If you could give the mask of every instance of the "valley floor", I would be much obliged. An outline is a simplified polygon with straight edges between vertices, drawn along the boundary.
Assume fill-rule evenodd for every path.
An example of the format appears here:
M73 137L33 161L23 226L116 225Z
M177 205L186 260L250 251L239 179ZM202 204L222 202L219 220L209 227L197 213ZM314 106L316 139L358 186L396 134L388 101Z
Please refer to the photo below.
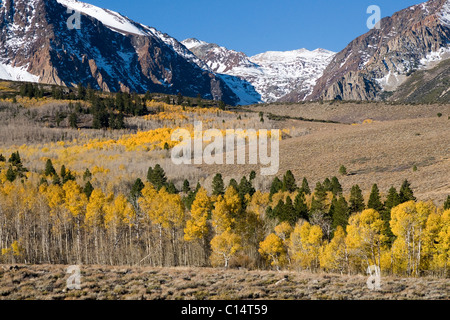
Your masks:
M427 277L417 278L381 277L381 290L375 291L368 289L366 282L368 278L362 275L345 275L303 272L291 272L232 270L201 268L157 268L133 267L81 266L81 290L67 290L66 283L69 276L66 272L68 266L60 265L44 265L20 266L1 265L0 270L0 299L77 300L93 299L134 300L191 300L252 300L257 299L276 300L403 300L407 299L432 300L450 300L450 279L442 279Z

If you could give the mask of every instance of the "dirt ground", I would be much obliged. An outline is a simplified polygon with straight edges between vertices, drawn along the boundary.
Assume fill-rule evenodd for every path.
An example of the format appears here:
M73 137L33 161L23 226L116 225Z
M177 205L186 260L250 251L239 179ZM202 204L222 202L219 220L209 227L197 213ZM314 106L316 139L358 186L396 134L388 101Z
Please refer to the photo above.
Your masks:
M69 276L66 272L68 266L58 265L9 266L3 265L0 269L0 299L19 300L27 299L50 300L98 299L103 300L251 300L401 300L408 299L431 300L448 300L450 296L450 279L381 277L381 288L377 291L370 290L366 283L368 277L361 275L318 274L306 272L287 272L265 271L231 270L203 268L161 268L127 267L81 266L81 290L67 290L67 280Z

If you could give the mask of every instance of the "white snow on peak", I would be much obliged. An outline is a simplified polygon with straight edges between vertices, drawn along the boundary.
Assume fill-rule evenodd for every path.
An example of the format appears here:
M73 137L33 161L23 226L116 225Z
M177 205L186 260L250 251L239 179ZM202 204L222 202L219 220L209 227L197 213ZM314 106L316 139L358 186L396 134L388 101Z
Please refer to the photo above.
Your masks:
M124 16L116 12L107 9L103 9L93 5L81 2L77 0L57 0L57 2L65 6L70 9L75 10L84 14L92 17L103 23L106 26L110 28L114 31L119 31L141 35L146 35L143 31L134 24L133 24L131 20Z
M210 69L188 50L177 42L175 39L151 27L141 24L134 23L133 21L119 13L106 9L99 8L99 7L76 0L56 0L61 4L71 9L92 17L101 22L112 30L119 33L130 33L145 36L153 36L158 38L167 45L171 47L176 53L182 56L189 61L197 63L200 67L206 70Z
M236 51L192 38L181 42L188 48L192 49L203 46L208 52L206 63L213 71L219 73L223 79L241 99L241 104L255 103L259 100L265 102L274 102L295 90L309 93L333 57L336 53L322 49L311 50L303 49L288 51L269 51L250 57ZM253 86L256 92L249 92L249 85ZM237 81L236 77L243 81Z
M181 42L186 48L190 50L191 49L200 45L208 44L206 42L193 38L189 38L191 39L187 39Z
M447 0L445 4L443 6L439 15L440 22L447 26L450 27L450 0Z
M10 65L2 63L0 63L0 79L6 80L17 81L35 82L39 82L39 77L34 75L33 75L27 71L28 65L20 67L14 67Z
M253 61L277 62L278 61L285 63L290 61L294 61L300 59L314 59L320 56L325 56L332 55L335 53L322 49L317 49L313 51L310 51L306 49L297 49L299 50L287 51L269 51L251 57L250 59Z

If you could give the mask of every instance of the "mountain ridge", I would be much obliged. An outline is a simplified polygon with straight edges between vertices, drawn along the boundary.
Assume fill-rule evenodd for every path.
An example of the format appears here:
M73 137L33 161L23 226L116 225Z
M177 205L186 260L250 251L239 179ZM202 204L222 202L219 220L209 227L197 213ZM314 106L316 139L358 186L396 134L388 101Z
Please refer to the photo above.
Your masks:
M320 76L324 69L335 53L324 49L318 49L311 51L305 49L301 49L289 51L269 51L249 57L244 53L231 50L221 46L193 38L191 38L181 41L184 45L209 66L211 70L217 73L237 77L246 81L255 88L255 90L261 97L261 102L274 102L281 99L296 89L303 97L311 91L316 79Z
M0 42L2 46L0 53L0 74L12 80L29 80L41 83L74 86L79 83L100 90L116 92L121 91L144 93L148 91L175 94L179 93L194 97L200 94L204 99L223 100L229 104L234 105L240 100L221 78L217 76L204 65L187 49L175 39L153 28L139 24L115 12L75 0L5 0L0 7ZM71 14L67 9L75 9L81 12L81 29L68 29L67 22Z
M448 48L450 43L450 0L431 0L427 2L409 7L381 20L381 30L373 29L349 43L347 47L337 54L332 60L315 86L313 92L305 99L310 100L378 100L385 91L393 91L404 82L409 75L421 66L421 61L434 52L438 52L442 48Z

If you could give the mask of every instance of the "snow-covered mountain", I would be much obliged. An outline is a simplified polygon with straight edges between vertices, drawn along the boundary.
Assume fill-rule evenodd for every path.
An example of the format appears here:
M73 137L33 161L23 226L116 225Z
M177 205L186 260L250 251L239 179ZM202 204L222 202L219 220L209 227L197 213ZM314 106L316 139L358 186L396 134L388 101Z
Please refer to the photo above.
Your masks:
M415 5L395 13L390 17L383 18L380 22L380 29L374 29L352 41L347 47L335 56L324 72L322 77L318 80L313 92L307 99L312 100L322 99L327 100L339 99L346 100L378 100L390 95L394 92L417 71L433 67L437 63L446 59L450 56L450 0L430 0L421 4ZM439 83L443 81L433 78L443 74L442 65L439 72L431 73L423 77L423 83L409 83L409 89L421 87L422 96L430 94L430 97L436 96L434 85L427 88L426 83ZM398 100L408 100L409 96L394 94L392 98ZM410 92L410 90L402 90L402 92Z
M118 13L75 0L5 0L0 2L0 78L11 80L19 80L71 86L80 83L107 91L131 91L141 93L148 91L175 94L179 92L187 96L195 96L200 93L204 98L222 100L230 104L237 104L239 99L221 78L212 72L209 67L177 40L153 28L137 23ZM73 13L72 9L81 13L80 28L69 28L68 21Z
M280 100L295 91L297 96L296 99L302 100L303 97L312 92L313 86L335 54L334 52L329 51L322 49L317 49L313 51L303 49L285 52L270 51L250 57L241 52L234 51L218 45L191 38L181 42L204 62L214 72L221 74L223 79L233 88L227 80L225 76L234 76L246 81L246 84L252 85L259 96L260 102L272 102ZM234 91L239 90L238 96L245 92L245 87L244 89L236 85ZM248 96L258 98L253 93Z

